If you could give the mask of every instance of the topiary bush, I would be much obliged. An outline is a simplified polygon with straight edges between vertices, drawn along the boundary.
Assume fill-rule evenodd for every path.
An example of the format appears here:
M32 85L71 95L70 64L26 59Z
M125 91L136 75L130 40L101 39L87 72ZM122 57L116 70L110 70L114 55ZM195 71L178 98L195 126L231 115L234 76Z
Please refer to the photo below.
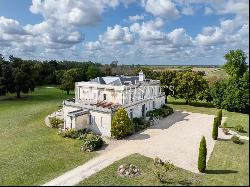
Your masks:
M96 150L102 147L102 146L104 142L102 138L98 135L94 135L93 133L88 133L87 135L86 133L83 139L83 144L81 148L82 152L83 151L91 152Z
M217 140L218 136L218 117L215 117L214 120L213 124L212 137L214 140Z
M218 122L218 128L221 124L222 118L222 110L220 109L217 114Z
M242 143L239 138L239 137L235 135L231 137L231 140L236 144L241 144Z
M111 136L115 138L120 139L132 134L134 132L134 128L130 119L128 116L128 114L124 108L119 108L114 115L112 120L111 129Z
M64 121L58 118L54 117L50 118L49 122L50 120L50 126L53 128L62 128L63 127L63 123Z
M244 127L241 125L237 125L233 128L237 131L240 132L245 132Z
M206 162L207 150L205 137L203 136L201 140L199 150L198 165L198 169L200 172L204 172L206 168Z

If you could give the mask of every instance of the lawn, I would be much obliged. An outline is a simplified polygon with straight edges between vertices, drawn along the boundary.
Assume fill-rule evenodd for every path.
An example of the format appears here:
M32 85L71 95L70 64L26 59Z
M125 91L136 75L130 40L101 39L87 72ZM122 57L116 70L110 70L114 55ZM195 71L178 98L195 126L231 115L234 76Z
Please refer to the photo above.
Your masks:
M99 172L93 175L80 183L79 185L83 186L87 185L91 186L102 185L108 186L119 185L123 186L136 185L162 185L162 184L154 173L155 167L153 161L153 159L143 156L139 154L134 154L129 156L128 156L116 162ZM141 171L141 175L140 175L136 177L126 178L128 177L122 177L117 175L117 169L121 164L125 164L127 163L131 163L139 167ZM197 183L198 178L199 176L198 175L177 167L176 167L178 175L178 177L183 178L183 177L187 180L193 182L193 184ZM173 185L181 185L177 183L178 184L170 184ZM163 184L166 185L168 184Z
M244 141L243 145L234 144L232 141L218 140L215 145L214 149L207 165L207 172L203 175L194 174L184 170L181 170L181 175L192 180L192 185L202 185L206 186L213 185L249 185L249 141ZM138 155L131 155L115 163L80 183L80 185L167 185L161 183L153 173L153 159ZM208 103L202 102L193 102L186 106L184 100L176 100L170 97L168 105L174 108L174 110L178 110L201 113L208 114L216 114L218 110ZM249 115L245 114L223 111L223 116L227 117L227 124L231 128L239 124L243 125L247 132L242 134L249 135ZM124 163L132 163L138 165L142 170L142 175L137 178L123 178L116 175L117 167Z
M234 144L233 142L229 141L217 141L212 154L208 163L207 168L206 174L203 175L199 174L195 174L180 168L176 168L180 171L178 173L178 177L183 178L192 183L188 185L199 185L206 186L227 185L231 186L244 185L249 185L249 161L248 157L249 153L249 145L248 141L244 141L243 145ZM86 179L82 181L79 185L83 186L87 185L91 186L100 185L147 185L151 186L158 185L169 185L166 183L161 183L154 173L155 168L153 163L153 159L137 154L133 154L118 161L99 172ZM116 172L118 167L122 164L126 164L127 163L131 163L138 166L141 170L141 175L133 178L127 178L118 176ZM179 184L168 184L171 185L181 185Z
M81 141L77 140L65 139L57 135L57 130L45 126L44 119L47 115L60 108L63 100L70 97L75 97L72 95L68 96L63 92L57 88L43 87L39 87L32 93L28 95L23 95L24 97L20 99L16 99L13 95L9 96L0 97L0 140L1 144L0 149L0 185L40 185L56 177L70 169L80 165L95 156L95 153L84 153L80 152Z
M243 145L234 144L232 141L219 140L216 143L212 154L208 162L207 170L207 174L201 176L199 185L214 186L218 185L229 186L243 186L241 185L249 186L249 141L244 141Z

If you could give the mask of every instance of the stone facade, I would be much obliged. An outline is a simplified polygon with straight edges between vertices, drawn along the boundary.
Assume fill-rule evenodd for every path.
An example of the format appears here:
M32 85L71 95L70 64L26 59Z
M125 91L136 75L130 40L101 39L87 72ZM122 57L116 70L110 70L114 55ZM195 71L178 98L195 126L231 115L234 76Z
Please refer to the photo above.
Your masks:
M98 134L110 137L111 135L111 128L112 116L119 107L124 107L130 118L139 117L145 117L147 112L156 108L160 108L165 102L165 95L161 93L160 81L158 80L145 79L143 72L140 72L139 76L128 76L106 77L98 77L87 82L77 82L75 85L75 100L67 100L63 102L64 122L64 128L74 128L76 129L87 128Z

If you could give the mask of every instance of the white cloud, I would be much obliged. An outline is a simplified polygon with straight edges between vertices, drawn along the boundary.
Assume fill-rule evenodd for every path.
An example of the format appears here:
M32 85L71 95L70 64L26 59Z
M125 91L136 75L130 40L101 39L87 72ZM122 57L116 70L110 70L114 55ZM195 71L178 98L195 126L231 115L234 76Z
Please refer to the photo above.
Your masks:
M202 33L197 35L196 40L199 46L200 45L205 45L203 46L212 45L216 45L220 43L224 42L224 36L221 28L217 27L206 27L203 31Z
M110 7L114 8L119 5L119 0L83 0L85 1L77 0L73 0L75 1L69 0L32 0L32 4L30 8L30 11L35 14L42 14L45 20L49 22L58 23L62 25L66 25L71 24L77 26L93 26L97 24L97 23L101 21L102 15L106 8Z
M182 14L187 15L193 15L194 13L194 11L192 7L190 6L186 6L188 7L184 7L182 10Z
M146 2L145 9L146 11L153 14L155 16L157 16L167 18L175 19L179 17L179 12L176 7L174 3L170 0L149 0Z
M147 41L152 43L152 44L156 42L159 43L165 42L166 38L166 34L157 29L159 29L164 26L164 21L160 18L156 18L155 20L147 21L149 22L144 22L140 25L139 23L135 23L130 26L130 30L135 33L138 33L140 37L141 40Z
M186 33L184 29L182 28L178 28L174 30L168 34L168 36L174 47L180 47L187 46L192 44L192 38L188 35Z
M116 25L112 28L113 27L108 27L106 32L102 35L99 36L99 40L106 43L111 44L130 44L134 43L134 37L132 33L130 31L128 27L121 27L120 25Z
M204 12L205 15L211 15L214 11L209 7L205 7Z
M144 15L136 15L134 16L129 16L129 20L132 22L135 22L139 20L143 20L144 19Z
M97 50L101 49L101 43L98 41L94 41L96 42L88 42L84 44L86 45L84 45L87 50Z
M19 23L18 21L11 19L6 18L2 16L0 18L0 33L12 34L15 35L15 34L18 35L22 35L27 34L20 24Z

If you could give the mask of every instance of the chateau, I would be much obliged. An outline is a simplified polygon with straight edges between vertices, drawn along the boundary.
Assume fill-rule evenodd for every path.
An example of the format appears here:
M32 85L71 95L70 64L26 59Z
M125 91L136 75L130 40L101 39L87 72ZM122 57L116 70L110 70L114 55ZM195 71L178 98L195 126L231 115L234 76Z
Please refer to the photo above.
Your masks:
M161 92L160 81L158 80L146 79L143 72L141 71L138 76L116 76L98 77L87 82L75 82L75 98L71 100L65 100L63 103L64 129L69 128L73 128L77 130L85 128L92 130L94 133L110 137L111 135L111 127L112 117L118 108L122 107L127 111L130 118L139 117L146 117L147 110L148 111L159 108L165 103L165 95Z

